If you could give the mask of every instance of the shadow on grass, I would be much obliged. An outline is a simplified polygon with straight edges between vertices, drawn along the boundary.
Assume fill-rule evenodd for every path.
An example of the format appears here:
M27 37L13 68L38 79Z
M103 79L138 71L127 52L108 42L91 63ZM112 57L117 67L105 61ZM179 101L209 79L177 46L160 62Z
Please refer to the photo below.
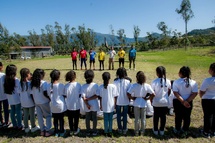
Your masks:
M199 128L196 128L190 127L190 131L189 131L187 136L186 137L182 137L176 136L173 132L173 127L166 127L165 134L164 136L155 136L152 131L152 129L146 129L145 132L144 136L149 137L150 137L161 140L168 140L174 138L187 138L191 137L195 139L196 138L202 138L201 134L199 132ZM38 131L34 133L25 133L24 130L16 130L12 128L1 128L0 137L15 138L29 137L33 138L39 136L40 136L40 131ZM81 129L80 133L77 135L73 135L82 138L91 138L100 136L101 137L105 137L103 129L98 129L98 134L95 136L91 135L93 134L87 135L87 130L85 129ZM113 134L112 138L127 137L135 137L134 130L129 128L126 135L120 134L116 131L118 130L113 130ZM65 134L64 138L71 137L70 132L69 130L66 130L66 134Z

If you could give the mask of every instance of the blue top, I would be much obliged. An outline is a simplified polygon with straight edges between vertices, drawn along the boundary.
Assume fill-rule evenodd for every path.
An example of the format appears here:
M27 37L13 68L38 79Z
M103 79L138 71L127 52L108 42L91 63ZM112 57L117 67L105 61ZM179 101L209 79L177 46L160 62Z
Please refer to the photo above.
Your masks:
M129 57L135 58L136 56L136 48L135 50L134 48L130 50L129 53Z
M90 58L90 60L95 60L96 52L92 51L93 52L89 52Z

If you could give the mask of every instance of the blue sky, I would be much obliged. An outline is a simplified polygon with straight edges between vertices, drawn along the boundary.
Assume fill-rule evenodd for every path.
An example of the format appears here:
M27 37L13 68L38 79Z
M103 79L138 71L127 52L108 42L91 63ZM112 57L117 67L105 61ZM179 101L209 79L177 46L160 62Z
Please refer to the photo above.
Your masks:
M184 33L184 22L181 16L175 12L175 8L180 8L181 0L1 0L0 17L0 23L9 30L10 34L17 33L21 35L27 35L29 30L35 30L37 34L41 34L41 29L45 29L46 24L54 25L56 20L62 27L66 24L76 28L79 26L84 24L86 28L90 28L97 32L105 34L110 34L110 25L112 25L116 36L117 34L117 30L124 29L126 36L132 38L133 36L133 29L134 25L139 26L140 30L140 37L146 36L146 32L155 32L162 33L157 29L157 24L162 21L165 22L169 29L175 30ZM202 29L214 26L211 21L215 18L215 0L190 0L195 17L188 22L188 31L195 29Z

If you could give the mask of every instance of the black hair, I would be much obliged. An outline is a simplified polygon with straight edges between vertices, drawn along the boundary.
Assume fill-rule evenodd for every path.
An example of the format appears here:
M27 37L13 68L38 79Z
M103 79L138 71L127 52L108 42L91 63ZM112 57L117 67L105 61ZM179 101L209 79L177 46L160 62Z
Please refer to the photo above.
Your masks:
M43 69L36 69L33 73L31 84L31 89L34 87L39 88L40 91L40 87L41 81L45 75L45 73Z
M22 91L24 91L24 86L23 82L25 81L28 76L29 73L30 75L30 70L27 68L22 68L20 71L20 76L21 78L20 83ZM26 84L26 92L28 89L28 84Z
M159 66L156 68L156 72L159 78L161 78L160 82L161 84L161 89L163 86L163 78L165 82L165 87L167 87L166 82L166 71L165 67L161 66Z
M107 89L108 83L111 77L109 72L104 72L102 75L103 82L104 84L104 88Z
M146 77L143 71L138 71L136 75L137 83L142 84L144 84L146 81Z
M215 63L213 63L211 64L209 69L214 72L212 73L215 74Z
M60 71L56 69L52 70L52 72L50 73L51 83L51 88L53 88L53 83L58 80L59 80L60 76Z
M72 70L71 70L67 72L65 76L65 80L70 82L76 79L76 72Z
M0 62L0 66L3 66L2 62Z
M190 80L191 71L189 67L188 66L184 66L180 68L179 72L182 76L182 78L185 78L186 85L187 89L190 85L189 81L190 83L189 79Z
M127 75L126 69L123 67L121 67L117 69L116 75L117 75L119 79L122 79L126 77Z
M169 81L171 82L171 90L173 87L174 80Z
M6 69L5 73L4 88L4 92L7 94L12 94L14 92L15 84L15 80L17 69L17 67L15 65L11 64L7 66Z
M94 76L94 72L91 70L86 70L84 74L85 79L87 84L90 84L93 80Z

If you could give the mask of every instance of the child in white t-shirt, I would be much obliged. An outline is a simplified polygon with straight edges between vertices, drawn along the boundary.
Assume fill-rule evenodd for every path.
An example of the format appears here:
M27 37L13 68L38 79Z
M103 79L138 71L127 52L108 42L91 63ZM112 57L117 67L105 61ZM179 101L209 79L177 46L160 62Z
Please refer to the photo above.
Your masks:
M67 72L65 78L68 82L65 86L64 92L67 108L68 117L70 130L70 135L78 135L79 131L80 133L80 128L78 128L80 112L80 106L81 88L81 84L75 81L76 77L76 75L75 71L71 70L72 71Z
M16 78L17 67L15 65L11 64L6 67L6 69L4 81L4 93L6 94L8 101L8 102L10 105L11 110L10 111L10 115L13 126L13 128L21 130L22 128L22 121L21 106L20 97L18 92L19 84L20 80Z
M125 71L126 69L122 67L120 68L118 68L116 74L118 78L116 80L115 79L113 83L117 88L117 93L118 97L117 98L116 105L117 119L118 133L126 135L127 131L127 115L128 111L129 99L127 95L127 92L130 86L130 81L126 79L126 75L127 76ZM123 117L123 127L121 121L121 117ZM123 111L121 109L122 107Z
M21 105L23 107L24 117L23 119L25 131L27 134L31 129L31 132L35 132L35 131L39 130L39 126L38 128L35 124L35 105L33 99L33 98L30 94L30 83L29 79L31 78L30 71L30 70L26 68L22 68L20 71L20 78L21 76L19 90ZM30 127L28 123L29 118L30 116L31 128Z
M187 132L189 129L190 124L191 120L190 118L192 110L193 104L192 102L193 100L196 96L198 92L198 86L195 80L190 79L191 72L189 67L185 66L183 66L179 71L179 76L180 78L174 81L173 86L173 92L175 96L173 100L173 104L175 113L175 127L174 132L175 134L180 136L185 137L187 136ZM181 130L181 128L182 122L183 120L183 125Z
M64 84L60 83L59 84L60 75L60 71L55 69L50 73L51 83L48 84L47 89L47 93L50 98L51 102L50 101L50 106L52 114L54 127L55 136L58 137L64 137L66 130L64 130L64 112L67 110L64 95Z
M100 108L103 112L104 118L104 132L106 136L112 137L112 129L113 113L116 103L116 97L118 96L117 93L116 86L112 84L109 84L110 78L110 74L109 72L105 72L102 74L103 82L105 82L101 85L100 85L98 90L97 95L100 96Z
M98 132L97 131L97 111L99 110L98 99L96 93L98 89L98 85L97 84L93 82L94 74L95 73L91 70L87 70L86 72L85 70L84 76L86 80L86 84L83 84L81 88L81 95L84 101L85 105L84 104L84 109L86 113L86 123L87 135L90 135L90 130L91 132L90 125L90 121L92 117L93 123L93 128L92 135L95 136L96 136Z
M3 69L3 65L1 61L0 63L0 127L6 127L10 125L9 120L9 106L8 102L7 97L4 92L4 81L5 75L6 74L2 73ZM3 105L4 118L3 120L2 111L2 107Z
M213 137L215 136L215 125L214 127L215 121L215 86L215 63L212 63L209 68L209 71L208 71L211 76L203 80L202 84L200 88L199 94L202 99L202 107L204 115L204 126L202 131L202 135L205 137L210 138L210 136Z
M33 74L31 84L31 93L33 97L35 104L37 113L38 123L40 127L41 133L40 135L43 136L48 137L52 135L52 133L50 130L52 126L52 123L51 118L52 118L50 106L50 99L48 95L47 94L47 82L43 80L45 74L44 70L40 69L36 69ZM44 117L46 120L46 126L44 123Z
M146 83L145 84L146 80L145 74L141 71L138 71L136 75L137 81L137 83L135 83L131 86L127 92L127 94L129 98L134 100L133 103L134 108L135 124L134 123L135 131L135 135L138 136L140 131L141 135L144 135L145 131L146 123L146 100L150 99L154 96L154 92L150 85ZM141 129L140 126L140 122L141 124Z
M157 78L154 80L153 80L151 85L153 90L154 90L155 94L154 99L153 97L152 105L154 110L153 123L153 133L156 135L158 135L158 132L162 137L164 134L164 130L166 122L166 117L168 106L169 101L169 97L171 90L171 86L170 79L169 81L166 77L166 71L165 67L161 66L160 66L156 68L156 74L158 78ZM160 127L158 131L158 126L159 120L160 118Z

